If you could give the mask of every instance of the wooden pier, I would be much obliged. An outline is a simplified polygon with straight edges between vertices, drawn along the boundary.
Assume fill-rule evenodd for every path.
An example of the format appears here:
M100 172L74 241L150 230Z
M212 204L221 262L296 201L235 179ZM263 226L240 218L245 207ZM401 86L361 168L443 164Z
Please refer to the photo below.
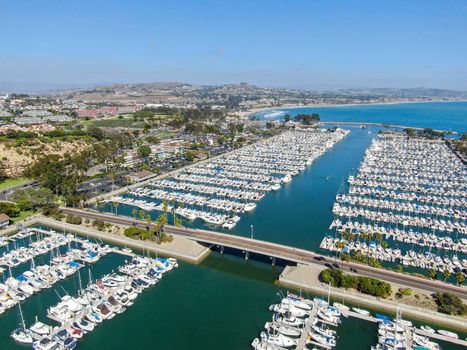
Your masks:
M306 349L306 342L313 322L316 317L318 309L315 305L311 311L307 321L299 339L295 350L299 350ZM315 345L319 345L317 342Z

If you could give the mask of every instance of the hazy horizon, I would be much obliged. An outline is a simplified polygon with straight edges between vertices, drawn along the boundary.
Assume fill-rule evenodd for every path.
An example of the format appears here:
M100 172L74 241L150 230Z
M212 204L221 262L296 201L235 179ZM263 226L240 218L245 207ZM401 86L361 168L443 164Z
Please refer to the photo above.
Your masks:
M76 90L83 90L106 86L132 84L145 84L182 83L191 85L206 86L217 86L235 84L245 83L256 86L260 88L285 88L309 91L323 92L330 91L328 92L350 89L360 90L389 89L437 89L461 92L467 92L467 89L463 90L455 89L446 89L437 87L417 86L398 88L390 86L380 86L370 87L366 86L356 87L349 86L341 87L325 87L325 86L310 88L292 84L283 86L276 86L256 84L249 82L228 82L216 84L200 84L184 81L172 81L120 82L109 82L82 84L70 83L49 83L37 82L33 83L27 82L16 82L0 81L0 93L29 93L33 94L53 91Z
M332 90L346 88L404 88L423 87L466 91L467 87L467 46L461 43L467 42L467 1L410 1L375 2L371 0L315 2L301 0L292 2L268 1L249 1L221 2L207 0L191 3L176 1L161 3L143 0L133 2L115 1L111 5L87 0L75 3L52 0L45 2L0 2L0 28L2 32L3 51L0 55L0 80L8 84L92 86L119 83L140 83L176 81L200 85L215 85L245 82L264 87L284 87L314 90Z

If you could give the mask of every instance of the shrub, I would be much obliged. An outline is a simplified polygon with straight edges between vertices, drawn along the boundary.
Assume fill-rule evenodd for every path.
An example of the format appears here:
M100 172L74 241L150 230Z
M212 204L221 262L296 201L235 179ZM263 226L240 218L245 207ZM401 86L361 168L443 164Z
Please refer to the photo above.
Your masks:
M385 298L391 294L391 286L389 283L381 281L377 279L368 277L361 276L345 275L341 270L337 269L327 269L322 271L320 276L323 281L330 284L335 287L346 288L351 288L356 289L362 293Z
M413 291L411 288L399 288L399 293L404 296L408 296L412 295Z
M93 220L92 226L95 226L99 231L103 231L105 227L105 223L103 221L99 220L95 220L94 222Z
M144 240L151 238L152 234L150 231L136 227L132 226L125 229L124 234L126 237L133 238L138 238Z
M458 297L450 293L443 293L437 292L434 296L436 302L438 306L438 311L447 314L454 315L458 315L462 316L467 314L467 305L463 303L463 301Z
M391 294L391 284L373 278L367 277L359 277L359 283L356 289L365 294L368 294L385 298Z
M69 214L66 218L66 222L71 224L80 225L82 222L82 218L78 216L70 215Z

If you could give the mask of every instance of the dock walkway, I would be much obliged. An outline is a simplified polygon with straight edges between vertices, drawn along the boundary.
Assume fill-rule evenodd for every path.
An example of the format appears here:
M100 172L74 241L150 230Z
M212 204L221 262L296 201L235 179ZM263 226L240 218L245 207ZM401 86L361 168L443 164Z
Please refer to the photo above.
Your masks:
M417 328L408 327L416 334L429 337L430 338L443 341L448 342L466 347L467 347L467 341L461 339L457 339L450 337L445 336L438 333L433 333L427 332ZM347 310L341 310L342 314L346 317L352 317L367 321L377 323L381 321L373 316L364 315L353 311ZM407 345L411 350L413 341L412 336L412 332L407 332L406 336Z
M310 332L313 321L316 317L318 309L317 306L314 305L313 309L311 311L307 321L299 339L297 345L295 349L297 350L301 350L306 349L306 342L308 338L309 332ZM315 345L319 345L322 346L322 344L311 342Z

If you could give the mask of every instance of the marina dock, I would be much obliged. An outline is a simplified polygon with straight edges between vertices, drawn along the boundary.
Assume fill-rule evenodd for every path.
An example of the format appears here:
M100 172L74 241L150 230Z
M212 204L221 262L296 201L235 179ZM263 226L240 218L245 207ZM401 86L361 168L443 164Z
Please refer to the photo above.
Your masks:
M298 341L297 345L295 349L297 350L301 350L306 349L306 343L308 336L309 333L311 329L311 325L317 314L317 308L313 307L302 333ZM321 344L318 343L313 341L311 344L320 346ZM327 346L324 348L331 349L331 347L327 347Z

